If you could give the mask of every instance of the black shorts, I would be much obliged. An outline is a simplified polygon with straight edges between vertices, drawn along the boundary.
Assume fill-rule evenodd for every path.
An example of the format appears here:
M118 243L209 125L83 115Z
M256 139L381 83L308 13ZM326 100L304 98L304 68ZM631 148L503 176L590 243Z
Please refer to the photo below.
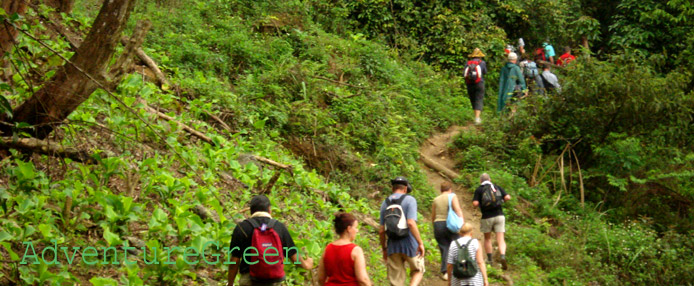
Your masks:
M467 84L468 97L469 97L473 109L481 111L483 107L483 102L485 91L484 82L478 82L480 83L472 84Z

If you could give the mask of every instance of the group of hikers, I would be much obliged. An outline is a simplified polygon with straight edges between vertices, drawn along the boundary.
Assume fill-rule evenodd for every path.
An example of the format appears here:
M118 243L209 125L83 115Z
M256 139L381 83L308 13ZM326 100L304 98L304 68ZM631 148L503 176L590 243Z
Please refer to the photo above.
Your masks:
M521 37L518 42L518 54L514 45L508 45L505 50L508 62L500 70L497 110L498 114L504 112L507 106L507 102L514 102L529 96L529 91L535 94L545 95L562 92L557 76L551 70L553 65L564 67L575 59L570 47L564 47L564 54L555 60L556 53L553 46L547 40L535 50L532 58L528 57L525 51L525 43ZM476 125L481 124L481 115L485 90L484 79L487 72L487 65L483 59L485 55L479 48L475 48L471 54L463 72L469 98L473 107ZM515 107L511 105L511 112L515 114Z
M450 182L444 181L440 187L441 194L433 200L431 214L435 238L441 253L440 277L453 286L489 286L485 262L491 265L493 249L491 232L495 232L502 269L507 269L503 203L511 198L502 188L492 183L489 175L485 173L480 176L480 186L475 190L472 205L480 208L482 215L480 230L484 235L484 245L472 237L473 225L464 221L462 208ZM285 278L284 267L285 256L293 264L308 270L313 269L313 259L300 256L291 235L284 224L272 218L270 201L265 195L256 195L250 201L251 217L237 224L232 234L230 249L237 249L241 251L232 252L228 275L228 286L234 286L236 275L240 274L239 285L244 286L279 286ZM379 238L383 259L387 269L387 279L392 286L404 286L406 282L409 268L410 285L419 285L425 271L425 247L417 223L417 201L412 194L411 183L404 177L396 177L390 181L392 193L383 201L380 209ZM326 246L318 266L318 285L338 286L368 286L372 285L366 269L366 262L363 249L354 243L359 229L359 222L353 214L341 212L334 216L333 223L337 239ZM254 255L246 256L250 249ZM268 260L268 250L271 254Z

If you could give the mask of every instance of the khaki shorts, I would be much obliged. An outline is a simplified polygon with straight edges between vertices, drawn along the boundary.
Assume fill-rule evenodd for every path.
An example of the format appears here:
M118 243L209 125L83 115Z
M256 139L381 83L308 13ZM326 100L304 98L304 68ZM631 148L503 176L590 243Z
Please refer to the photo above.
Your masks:
M391 286L400 286L405 285L405 282L408 275L405 267L405 263L409 264L410 271L422 272L423 274L425 271L425 262L423 256L408 257L407 255L400 253L395 253L388 256L387 263L387 268L388 278Z
M282 282L272 283L262 283L252 282L249 272L245 274L241 274L239 281L239 285L242 286L280 286Z
M493 231L496 233L504 233L505 231L505 216L501 215L500 216L492 217L493 218L482 219L480 223L480 231L483 233L489 233Z

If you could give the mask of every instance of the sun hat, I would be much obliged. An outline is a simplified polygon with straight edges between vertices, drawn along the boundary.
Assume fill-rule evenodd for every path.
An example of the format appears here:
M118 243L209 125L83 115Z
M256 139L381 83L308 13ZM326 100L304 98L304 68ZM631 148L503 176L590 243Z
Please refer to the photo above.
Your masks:
M473 51L468 57L472 58L481 57L485 57L485 56L481 51L479 48L475 48Z

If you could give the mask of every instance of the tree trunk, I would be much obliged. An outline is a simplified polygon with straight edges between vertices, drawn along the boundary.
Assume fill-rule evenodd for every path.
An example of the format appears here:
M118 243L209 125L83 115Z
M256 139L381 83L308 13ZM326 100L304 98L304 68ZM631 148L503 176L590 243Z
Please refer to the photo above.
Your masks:
M42 139L47 137L55 127L65 119L96 90L97 84L86 75L103 82L106 69L118 43L131 11L134 6L135 0L109 0L104 2L98 14L86 39L67 63L61 67L53 78L48 82L30 98L14 110L12 122L25 122L35 127L30 133L33 137ZM10 130L1 130L6 133Z
M74 0L44 0L46 1L42 1L48 6L54 8L59 12L65 13L69 13L72 11L74 4Z
M4 57L5 53L9 53L11 51L15 37L17 36L17 32L11 25L6 22L3 22L0 28L0 50L1 54L0 57ZM16 13L20 14L24 14L27 6L25 0L3 0L0 7L5 11L8 17Z
M588 58L590 56L590 52L589 43L587 36L582 36L582 45L585 49L585 54Z
M13 44L18 32L18 31L7 22L3 21L0 25L0 79L11 84L11 80L13 71L10 65L10 58L4 56L12 51ZM2 0L0 7L5 11L7 16L10 16L16 13L21 15L25 13L27 6L25 0Z

